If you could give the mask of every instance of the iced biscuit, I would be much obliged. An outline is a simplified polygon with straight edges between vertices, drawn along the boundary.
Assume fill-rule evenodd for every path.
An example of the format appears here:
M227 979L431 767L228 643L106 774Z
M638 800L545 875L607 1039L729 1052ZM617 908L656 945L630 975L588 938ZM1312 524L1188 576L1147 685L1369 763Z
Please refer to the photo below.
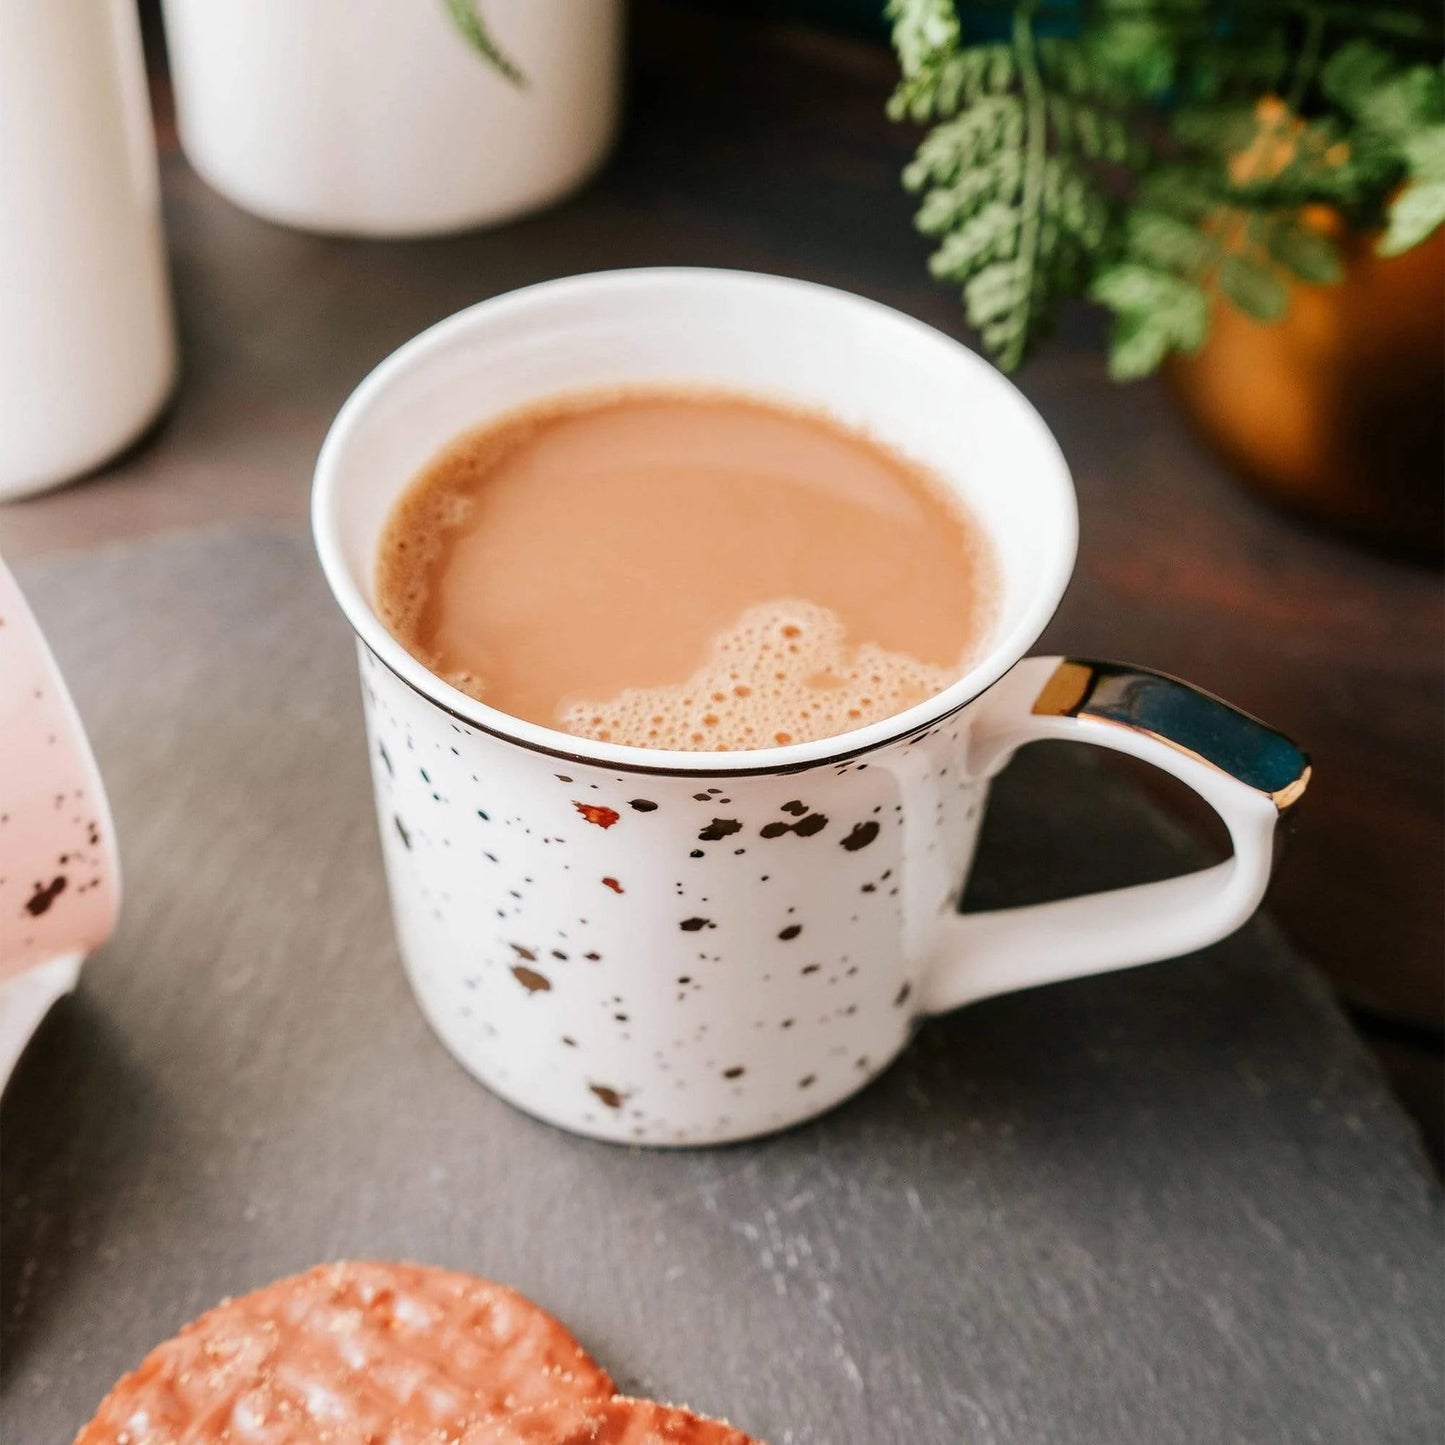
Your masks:
M409 1264L346 1262L316 1268L220 1304L159 1346L113 1388L74 1445L389 1445L446 1445L480 1422L551 1401L609 1397L614 1384L561 1324L511 1288L461 1274Z

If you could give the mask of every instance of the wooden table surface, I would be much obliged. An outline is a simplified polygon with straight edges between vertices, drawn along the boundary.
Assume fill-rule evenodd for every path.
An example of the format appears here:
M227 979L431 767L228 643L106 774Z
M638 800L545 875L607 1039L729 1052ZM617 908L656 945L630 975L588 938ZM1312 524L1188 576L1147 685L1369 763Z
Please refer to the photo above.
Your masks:
M308 237L249 217L205 187L179 154L163 81L157 87L164 192L183 345L183 377L170 415L148 439L85 484L3 510L3 546L14 559L245 517L292 518L304 514L313 459L328 423L351 388L378 360L420 329L477 299L553 276L598 269L664 263L726 266L796 275L857 291L966 337L957 298L930 281L897 177L916 137L882 116L893 68L886 52L851 40L643 2L637 7L629 120L613 163L583 194L548 213L489 232L419 243L370 243ZM1056 432L1076 474L1083 520L1079 572L1043 644L1051 649L1135 660L1189 677L1297 736L1314 753L1316 776L1270 902L1278 921L1334 980L1378 1039L1398 1083L1415 1080L1416 1108L1438 1108L1438 1032L1442 1009L1442 662L1445 622L1439 573L1358 552L1267 509L1188 433L1161 383L1116 387L1103 373L1099 318L1081 309L1065 315L1060 335L1018 380ZM1162 780L1148 785L1201 829L1211 823Z

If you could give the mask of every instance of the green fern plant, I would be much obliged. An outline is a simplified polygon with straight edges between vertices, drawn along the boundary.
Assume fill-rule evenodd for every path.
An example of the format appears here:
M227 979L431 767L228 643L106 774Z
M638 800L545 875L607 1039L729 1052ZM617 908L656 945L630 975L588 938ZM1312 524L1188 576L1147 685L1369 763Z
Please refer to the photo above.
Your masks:
M1359 228L1383 227L1380 249L1389 254L1417 245L1445 221L1445 75L1440 68L1441 28L1428 7L1402 0L1357 5L1311 0L1025 0L1008 6L1007 37L967 43L955 0L887 0L902 77L888 107L893 118L930 126L902 180L921 199L916 225L936 242L930 270L961 289L967 316L1002 367L1014 369L1049 329L1062 299L1087 295L1113 312L1110 369L1121 379L1149 373L1172 349L1195 350L1206 340L1214 293L1265 321L1284 314L1292 278L1330 284L1343 274L1333 239L1316 225L1314 207L1328 206Z
M441 0L460 34L475 51L500 74L514 85L521 86L526 83L524 74L493 38L478 7L478 0Z

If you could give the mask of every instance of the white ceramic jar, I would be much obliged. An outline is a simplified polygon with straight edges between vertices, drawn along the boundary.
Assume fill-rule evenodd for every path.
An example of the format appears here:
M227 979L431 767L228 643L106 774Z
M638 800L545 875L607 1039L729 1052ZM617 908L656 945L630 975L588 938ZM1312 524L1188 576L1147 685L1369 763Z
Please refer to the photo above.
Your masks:
M476 0L487 29L524 78L515 84L486 61L460 33L443 0L306 0L165 0L164 13L183 149L202 177L235 203L272 221L319 232L380 237L422 236L490 224L545 206L578 185L602 162L613 140L619 107L624 0Z
M0 5L0 501L53 487L98 465L133 440L159 412L175 380L176 356L165 262L154 141L134 0L5 0Z

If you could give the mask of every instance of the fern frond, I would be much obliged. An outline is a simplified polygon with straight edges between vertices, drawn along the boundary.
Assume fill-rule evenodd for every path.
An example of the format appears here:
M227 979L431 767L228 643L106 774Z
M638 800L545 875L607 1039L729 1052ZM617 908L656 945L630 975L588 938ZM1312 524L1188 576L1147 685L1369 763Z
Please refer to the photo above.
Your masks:
M976 278L1000 262L1017 259L1019 234L1016 212L1010 206L998 200L987 204L960 226L950 231L929 259L929 269L936 279L952 282L963 287L966 293Z
M916 227L925 235L938 238L958 228L987 204L1016 194L1023 166L1017 150L1006 148L998 152L991 164L960 170L951 182L937 184L928 189L915 218Z
M1419 244L1445 223L1445 74L1439 67L1420 64L1400 67L1386 50L1369 40L1357 40L1343 46L1322 69L1321 86L1328 97L1356 122L1356 135L1347 171L1359 191L1380 193L1399 184L1400 188L1387 204L1385 232L1378 247L1382 254L1394 256Z
M1054 94L1047 98L1047 115L1054 143L1065 152L1075 152L1088 161L1120 164L1141 162L1147 152L1142 140L1132 133L1123 116L1092 103L1069 96Z
M953 183L962 172L990 163L1003 152L1016 152L1022 147L1025 130L1024 113L1017 96L986 96L961 114L936 126L919 146L914 159L903 171L903 183L908 190L917 192L930 186Z
M919 123L956 114L962 106L973 103L982 97L1006 93L1015 81L1013 58L1007 46L989 44L975 46L950 56L940 58L924 72L902 80L889 102L888 113L894 119L909 119Z
M1102 43L1104 36L1092 33L1082 39L1053 36L1038 37L1035 47L1040 68L1052 92L1095 103L1121 107L1129 104L1134 97L1130 78L1121 67L1121 61Z
M1209 326L1209 299L1202 287L1165 271L1135 262L1121 261L1099 270L1089 290L1091 298L1109 308L1116 317L1109 358L1110 374L1120 380L1135 379L1156 370L1171 350L1197 351L1207 337Z
M1224 257L1217 272L1218 287L1243 313L1258 321L1272 321L1280 319L1289 308L1289 286L1278 270L1247 254L1231 254Z
M1343 278L1344 270L1337 247L1330 237L1301 223L1293 214L1285 213L1264 218L1260 231L1260 239L1267 253L1289 273L1303 281L1318 285L1333 285Z
M1110 213L1095 170L1139 159L1140 151L1114 101L1113 81L1096 63L1061 39L1039 40L1033 32L1030 4L1016 5L1011 39L963 49L960 30L945 23L937 0L889 0L904 75L890 112L935 122L902 175L906 187L922 197L915 224L939 243L929 262L932 274L961 288L966 315L1002 368L1013 369L1051 324L1060 299L1079 290L1109 229Z
M1134 210L1162 212L1197 223L1205 222L1216 213L1222 201L1223 183L1217 167L1193 159L1160 166L1142 178L1137 189Z
M954 0L888 0L884 17L891 22L893 45L899 59L901 78L888 106L890 116L895 119L909 118L920 122L949 111L939 98L962 85L957 72L967 53L960 50L961 32Z
M1152 269L1195 280L1203 276L1218 255L1218 240L1211 232L1201 228L1195 219L1167 211L1135 208L1126 221L1123 251L1137 263Z
M1408 139L1402 147L1408 182L1389 205L1386 231L1379 244L1381 255L1397 255L1423 242L1445 223L1445 125L1436 125Z

